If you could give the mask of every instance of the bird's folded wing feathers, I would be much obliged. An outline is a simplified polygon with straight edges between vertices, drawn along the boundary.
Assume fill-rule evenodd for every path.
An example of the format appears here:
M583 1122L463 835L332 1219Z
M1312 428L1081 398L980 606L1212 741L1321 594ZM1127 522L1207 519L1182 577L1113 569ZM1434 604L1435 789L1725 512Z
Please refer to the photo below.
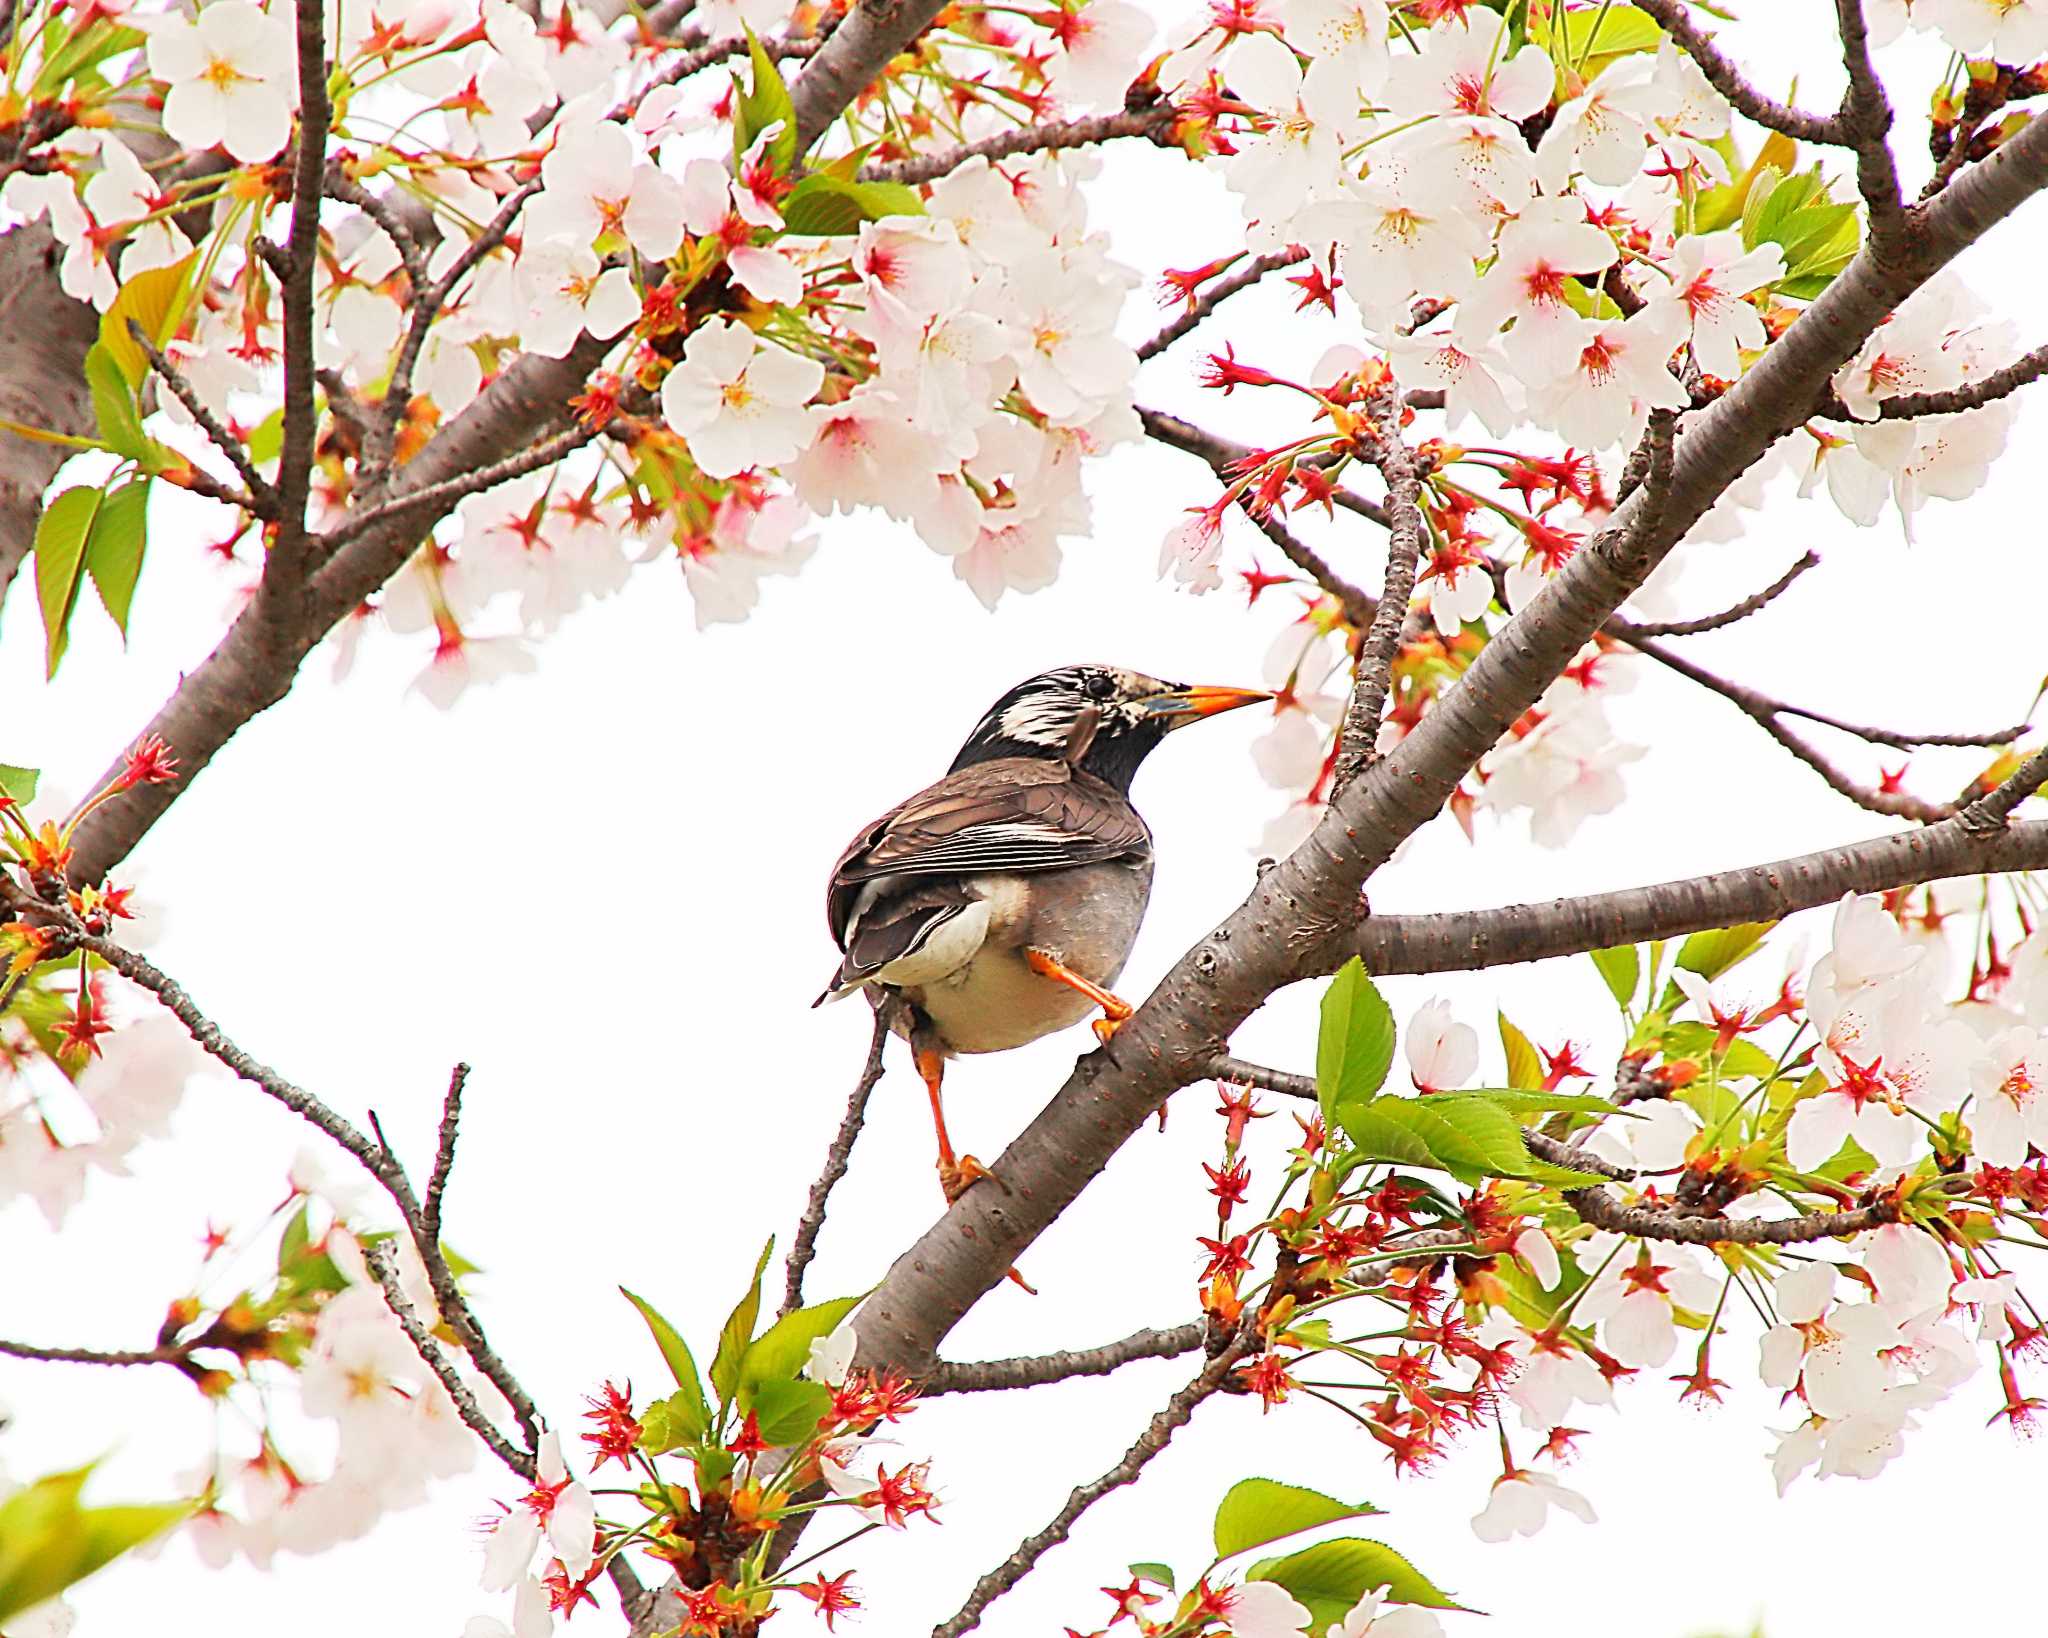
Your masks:
M1149 831L1126 799L1110 787L1063 764L1019 757L976 764L944 778L865 829L843 856L833 876L828 912L835 938L844 939L860 885L878 878L1057 870L1143 852L1149 845Z

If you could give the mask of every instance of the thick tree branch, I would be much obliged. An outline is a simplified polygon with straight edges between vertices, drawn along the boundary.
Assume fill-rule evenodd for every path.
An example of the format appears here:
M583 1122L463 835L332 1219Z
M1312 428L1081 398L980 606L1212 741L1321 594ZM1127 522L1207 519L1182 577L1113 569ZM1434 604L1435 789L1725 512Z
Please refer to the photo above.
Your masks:
M1076 1488L1047 1525L1024 1541L1008 1559L980 1579L962 1608L934 1629L932 1638L955 1638L977 1627L986 1608L1020 1581L1047 1551L1067 1539L1075 1522L1101 1497L1136 1480L1149 1461L1167 1446L1176 1431L1190 1420L1195 1409L1222 1387L1239 1360L1251 1350L1256 1338L1249 1330L1233 1337L1193 1380L1172 1396L1118 1463L1096 1479Z
M921 1397L1029 1388L1071 1379L1106 1375L1137 1361L1180 1356L1201 1346L1206 1332L1205 1322L1196 1321L1169 1328L1142 1330L1116 1342L1093 1348L975 1362L938 1361L920 1383Z
M871 1041L862 1071L850 1096L844 1116L827 1153L823 1169L812 1185L785 1265L785 1293L780 1313L785 1316L801 1306L803 1277L815 1254L817 1239L824 1223L830 1194L848 1170L851 1150L863 1127L869 1098L883 1073L884 1049L890 1033L893 1003L886 1001L876 1007Z
M1648 638L1697 635L1734 624L1758 612L1782 594L1805 573L1818 566L1820 560L1817 554L1809 550L1769 586L1716 614L1689 620L1665 622L1629 622L1629 641L1636 642ZM1617 623L1610 620L1608 629L1613 630Z
M1737 110L1754 122L1802 142L1846 146L1848 140L1838 117L1818 116L1781 103L1756 89L1729 58L1692 22L1684 0L1636 0L1640 10L1647 12L1684 52L1693 59L1713 87Z
M1142 108L1069 120L1026 124L1001 134L940 152L899 161L870 164L860 172L863 180L917 184L942 178L978 156L992 163L1018 154L1076 148L1118 138L1141 137L1161 142L1176 116L1172 104L1161 101Z
M1199 1075L1243 1020L1278 986L1334 967L1343 954L1368 946L1378 921L1358 922L1360 886L1410 833L1435 814L1464 776L1734 480L1803 419L1817 392L1905 297L2048 182L2048 123L2027 128L1922 210L1904 255L1860 255L1735 385L1698 416L1676 444L1669 483L1646 485L1487 646L1460 680L1393 752L1361 773L1295 854L1261 876L1249 900L1186 954L1104 1049L1091 1053L995 1165L1010 1191L971 1190L891 1268L858 1317L862 1362L924 1372L939 1342L1174 1089ZM2009 867L2008 839L1979 842L1936 826L1917 836L1872 844L1880 854L1942 851L1949 835L1974 869ZM1632 936L1625 927L1565 947L1582 950ZM1681 917L1685 907L1652 897L1652 908ZM1735 918L1718 911L1694 926L1720 926ZM1763 896L1786 896L1773 882Z
M943 0L858 0L790 87L796 122L799 154L805 154L834 119L854 102L892 59L922 33L943 8Z
M1410 916L1373 916L1354 933L1348 948L1375 974L1418 974L1480 970L1785 916L1836 902L1846 893L1872 893L1944 879L2048 868L2048 820L2000 826L1989 835L1972 835L1965 810L1953 818L1930 826L1763 864L1606 893L1490 909Z

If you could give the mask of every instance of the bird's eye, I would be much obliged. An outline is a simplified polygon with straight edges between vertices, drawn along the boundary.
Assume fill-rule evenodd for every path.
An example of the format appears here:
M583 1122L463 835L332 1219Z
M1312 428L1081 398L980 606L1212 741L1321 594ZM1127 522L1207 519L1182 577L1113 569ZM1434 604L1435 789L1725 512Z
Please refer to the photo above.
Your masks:
M1114 681L1106 675L1096 674L1088 677L1084 685L1084 690L1091 699L1098 701L1107 700L1114 692Z

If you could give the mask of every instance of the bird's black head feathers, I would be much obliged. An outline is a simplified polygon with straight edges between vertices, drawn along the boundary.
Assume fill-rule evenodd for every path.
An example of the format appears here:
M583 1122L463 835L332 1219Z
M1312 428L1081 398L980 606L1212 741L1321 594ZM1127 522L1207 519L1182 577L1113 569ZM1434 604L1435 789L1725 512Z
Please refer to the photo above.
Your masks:
M1099 665L1075 665L1044 672L1015 686L992 706L953 760L951 771L998 758L1021 757L1067 760L1126 794L1141 762L1170 730L1200 717L1268 697L1251 691L1186 687L1121 668Z

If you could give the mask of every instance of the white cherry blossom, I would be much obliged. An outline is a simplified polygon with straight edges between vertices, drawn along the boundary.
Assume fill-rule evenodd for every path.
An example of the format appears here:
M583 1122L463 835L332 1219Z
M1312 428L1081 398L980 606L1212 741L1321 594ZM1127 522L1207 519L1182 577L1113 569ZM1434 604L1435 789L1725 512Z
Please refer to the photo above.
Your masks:
M1975 1155L1990 1165L2013 1168L2025 1162L2030 1144L2048 1154L2048 1040L2031 1026L2019 1025L2004 1031L1991 1045L1976 1071L1976 1096L1968 1114Z
M1708 234L1682 236L1675 244L1669 269L1670 285L1651 300L1650 311L1674 310L1680 315L1697 364L1708 374L1732 382L1741 372L1739 352L1762 349L1768 337L1756 307L1742 298L1785 277L1784 253L1772 242L1745 252L1740 232L1731 229Z
M637 157L629 130L614 122L602 121L569 129L559 136L540 167L544 188L526 207L528 233L542 239L565 237L587 247L608 236L621 235L644 256L657 261L671 257L682 244L685 214L683 185L650 162Z
M1426 1092L1461 1086L1477 1072L1479 1059L1478 1033L1472 1026L1456 1021L1448 1001L1433 999L1416 1010L1404 1035L1404 1048L1414 1083L1419 1090Z
M150 71L168 84L161 118L167 135L189 149L204 150L221 144L237 162L251 163L273 157L288 141L296 92L294 42L288 16L270 14L244 0L214 0L199 10L196 22L171 14L152 26L146 47Z
M1307 1632L1311 1612L1277 1584L1265 1581L1251 1581L1225 1590L1220 1596L1224 1620L1233 1638L1295 1638Z
M664 381L661 395L664 417L688 441L693 459L706 474L723 479L753 466L771 466L795 456L808 445L816 430L804 407L823 381L822 364L760 339L743 326L721 317L701 325L685 341L684 356Z
M1483 1541L1496 1544L1518 1536L1534 1536L1540 1532L1552 1510L1566 1512L1590 1525L1598 1520L1590 1500L1546 1474L1519 1470L1496 1480L1485 1508L1471 1520L1474 1533Z
M1680 336L1676 315L1646 308L1625 319L1580 322L1577 357L1567 371L1530 383L1530 415L1576 449L1597 450L1637 441L1652 409L1683 410L1691 401L1666 364Z
M1045 68L1047 82L1064 107L1076 113L1122 109L1127 89L1144 64L1155 29L1151 17L1140 7L1123 0L1088 0L1088 4L1058 12L1054 29L1057 46Z
M1547 381L1569 373L1576 365L1582 348L1581 320L1565 298L1567 280L1601 273L1619 256L1611 236L1585 220L1582 208L1572 200L1535 202L1501 231L1496 261L1461 305L1452 333L1462 347L1474 351L1505 324L1514 323L1504 345L1511 363L1524 381Z

